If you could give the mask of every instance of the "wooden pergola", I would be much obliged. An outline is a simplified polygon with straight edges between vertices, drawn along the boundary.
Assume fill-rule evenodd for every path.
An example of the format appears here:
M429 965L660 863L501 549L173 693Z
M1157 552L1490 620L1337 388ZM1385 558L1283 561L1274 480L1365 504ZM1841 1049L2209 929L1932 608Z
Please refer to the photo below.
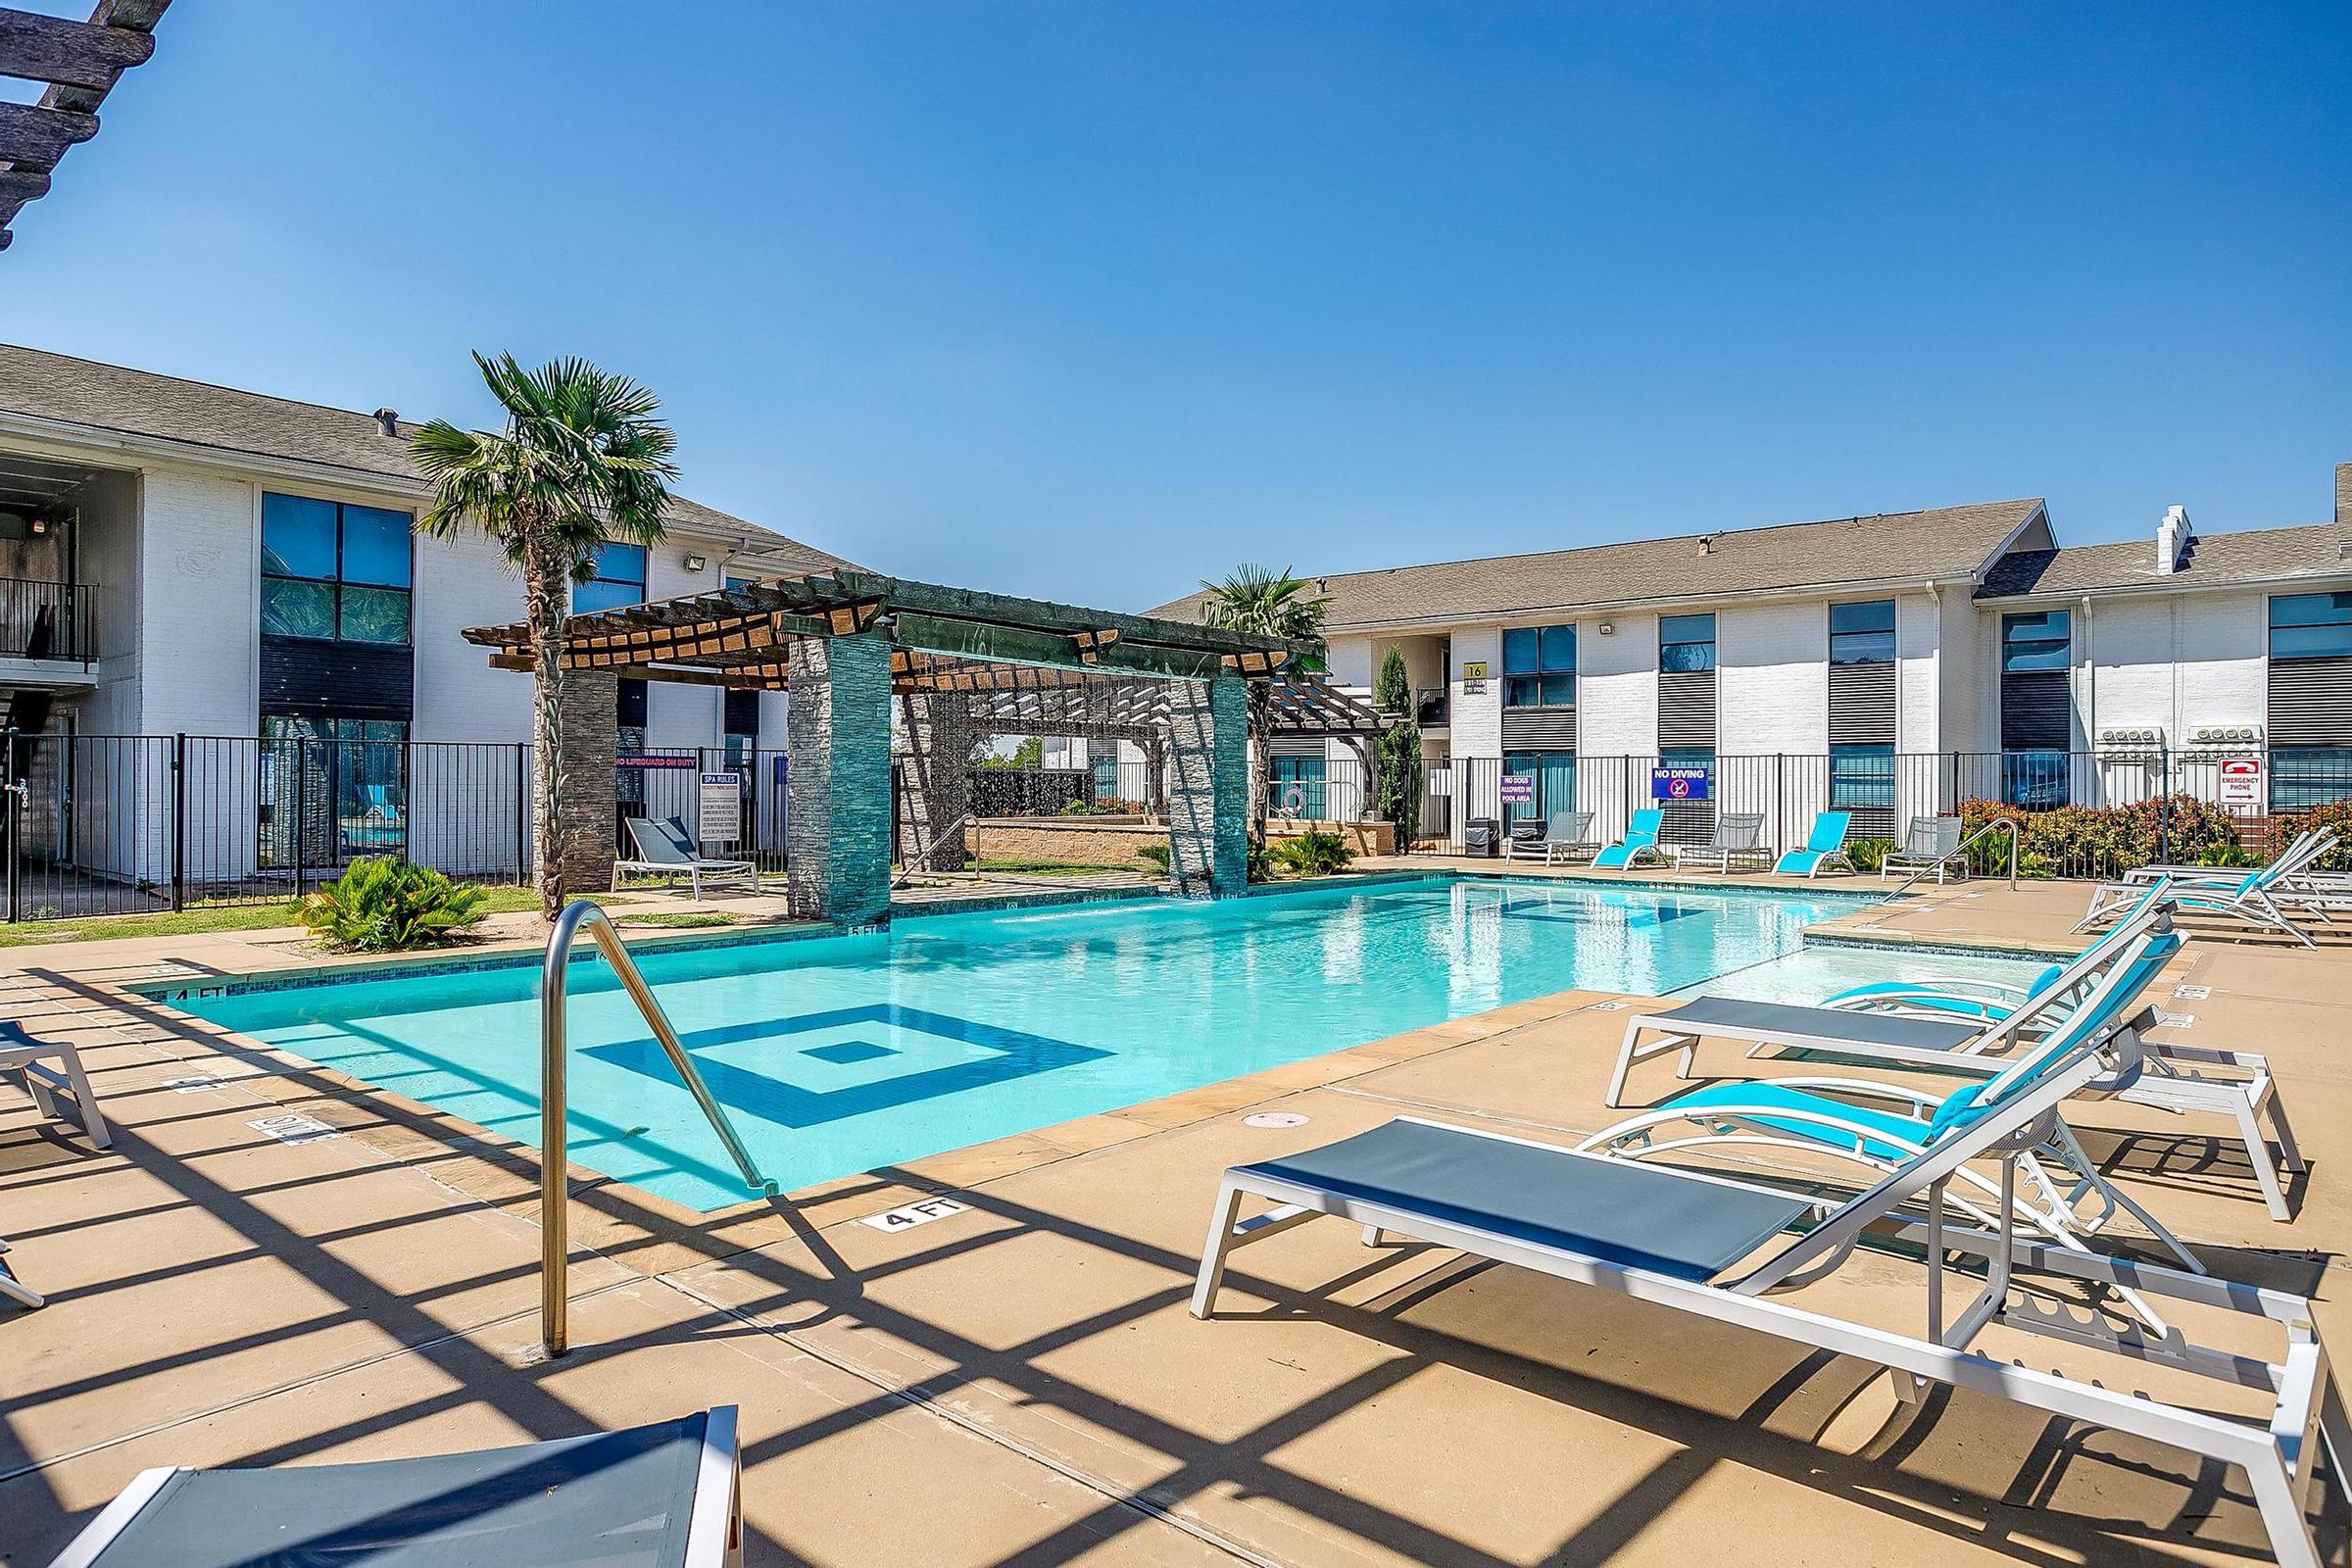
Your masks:
M9 226L24 206L49 192L54 168L70 148L93 136L98 128L97 111L122 72L145 62L154 53L153 29L170 0L100 0L87 23L10 8L0 8L0 74L42 83L46 88L35 104L0 100L0 250L14 239Z
M791 645L802 640L879 632L892 644L892 684L897 695L939 693L986 697L1081 689L1099 682L1152 685L1169 680L1209 680L1221 675L1275 677L1305 650L1296 644L1216 628L927 583L844 568L572 616L565 623L563 662L566 668L607 670L623 677L764 690L789 689ZM526 624L467 628L466 639L489 649L494 666L528 670L534 662Z

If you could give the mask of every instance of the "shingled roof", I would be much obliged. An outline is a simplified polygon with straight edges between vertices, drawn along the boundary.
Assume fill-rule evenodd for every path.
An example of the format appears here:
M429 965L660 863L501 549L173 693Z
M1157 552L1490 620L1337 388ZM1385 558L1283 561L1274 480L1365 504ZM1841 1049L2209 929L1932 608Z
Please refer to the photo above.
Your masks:
M2344 528L2324 525L2193 535L2178 571L2159 574L2154 543L2146 539L2061 549L2014 552L1999 562L1977 592L1979 598L2109 592L2136 587L2167 589L2352 575L2352 560L2343 555Z
M376 477L416 485L425 479L409 455L407 439L415 423L396 420L397 436L387 436L370 415L253 393L14 345L0 344L0 411L129 435L184 443L223 453L313 464L348 470L357 478ZM746 536L762 566L799 573L851 564L789 536L677 496L669 512L670 525L701 534Z
M1317 577L1330 602L1326 623L1333 630L1628 605L1679 602L1768 591L1976 576L2044 507L2039 499L2020 499L1945 509L1796 523ZM1199 590L1148 612L1155 617L1199 619L1203 594Z

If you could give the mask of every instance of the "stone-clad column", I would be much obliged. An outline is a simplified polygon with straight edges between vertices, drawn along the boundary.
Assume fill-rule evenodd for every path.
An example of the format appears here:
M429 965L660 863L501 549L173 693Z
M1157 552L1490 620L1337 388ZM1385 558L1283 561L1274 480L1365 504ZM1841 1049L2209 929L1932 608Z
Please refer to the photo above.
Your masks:
M887 911L890 898L892 765L890 645L880 635L861 634L797 641L792 648L787 721L789 813L787 831L788 878L794 912L852 923L876 919Z
M970 698L960 693L912 693L906 698L904 709L908 746L906 808L910 835L904 852L911 865L919 852L928 852L922 868L938 871L962 869L966 857L964 819L970 804L969 759L978 733L970 714Z
M1171 871L1179 892L1189 896L1226 897L1243 892L1247 885L1247 714L1245 682L1234 675L1207 681L1172 681L1169 687L1168 781Z
M559 817L563 888L567 898L603 893L612 886L616 829L616 773L617 679L610 670L572 669L564 673L561 714L564 793Z

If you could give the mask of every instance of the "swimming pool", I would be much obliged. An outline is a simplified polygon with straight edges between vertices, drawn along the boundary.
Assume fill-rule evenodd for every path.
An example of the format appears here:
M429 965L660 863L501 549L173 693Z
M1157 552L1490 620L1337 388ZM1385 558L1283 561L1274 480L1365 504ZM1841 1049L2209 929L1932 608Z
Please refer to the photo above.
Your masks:
M641 952L641 965L697 1063L765 1172L786 1191L1174 1093L1574 986L1655 995L1795 952L1805 926L1858 906L1858 896L1615 888L1442 876L1201 903L1159 901L901 918L883 932ZM173 997L189 1012L521 1140L536 1141L538 1064L536 964L524 962ZM740 1179L602 962L572 972L570 1151L579 1163L702 1211L743 1200Z

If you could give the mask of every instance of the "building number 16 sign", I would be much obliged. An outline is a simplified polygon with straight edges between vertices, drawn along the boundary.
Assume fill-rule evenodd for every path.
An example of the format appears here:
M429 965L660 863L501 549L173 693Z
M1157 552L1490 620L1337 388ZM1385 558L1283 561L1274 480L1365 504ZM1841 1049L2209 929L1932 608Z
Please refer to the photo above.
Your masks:
M1710 770L1703 766L1655 766L1651 771L1651 794L1653 799L1664 801L1707 801L1710 797Z

